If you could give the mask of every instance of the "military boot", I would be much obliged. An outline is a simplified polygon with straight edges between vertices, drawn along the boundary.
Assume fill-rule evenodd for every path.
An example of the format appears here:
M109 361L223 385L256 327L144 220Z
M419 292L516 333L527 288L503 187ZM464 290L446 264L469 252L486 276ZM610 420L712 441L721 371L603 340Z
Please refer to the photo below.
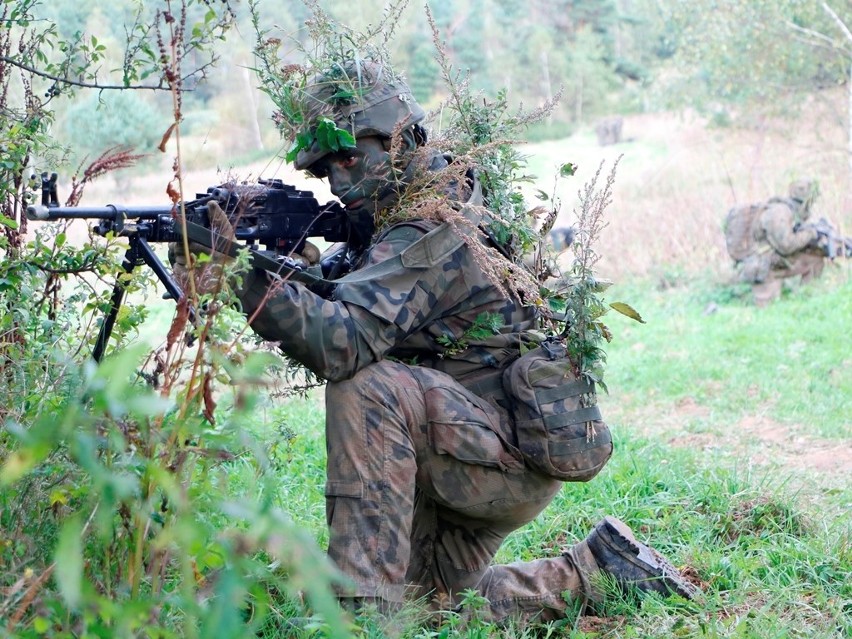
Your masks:
M599 522L585 540L569 551L577 566L587 577L597 569L615 578L618 583L624 587L631 585L643 591L652 591L667 596L674 593L691 600L700 591L696 586L685 579L673 565L654 549L638 541L629 527L615 517L608 516ZM591 600L600 600L599 596L594 592L589 594Z

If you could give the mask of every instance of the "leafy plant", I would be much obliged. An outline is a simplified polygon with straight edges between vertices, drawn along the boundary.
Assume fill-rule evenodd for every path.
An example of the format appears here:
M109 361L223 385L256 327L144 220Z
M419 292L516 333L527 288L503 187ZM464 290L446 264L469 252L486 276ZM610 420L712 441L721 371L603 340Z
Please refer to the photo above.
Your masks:
M174 121L159 141L162 151L169 140L176 140L175 180L167 189L176 201L181 200L180 128L183 82L196 74L181 67L219 37L231 18L230 7L189 1L163 4L148 24L137 21L130 31L122 83L110 86L97 67L104 58L104 44L95 36L61 40L54 25L39 32L32 12L39 2L5 2L0 10L5 29L0 32L0 116L3 156L0 165L0 249L4 254L0 274L0 389L7 399L0 412L0 633L9 637L126 636L251 636L269 617L275 593L307 594L306 603L325 618L331 636L346 637L346 626L330 590L340 577L314 542L274 505L276 486L268 457L241 426L267 371L277 371L281 360L243 337L246 322L229 309L227 287L247 268L244 256L220 273L221 287L202 296L191 293L198 323L191 325L188 299L181 300L163 347L152 352L145 344L128 345L145 316L145 304L122 305L107 355L97 366L89 357L92 339L109 304L116 276L132 297L143 292L150 282L120 268L120 238L92 238L81 247L71 247L64 226L44 226L27 242L25 208L40 185L29 179L33 160L51 165L65 150L54 146L47 127L54 121L50 103L76 90L121 88L156 73L172 97ZM113 148L75 175L69 204L76 204L89 181L139 159L127 148ZM248 489L232 492L227 484L231 464L247 463L255 476ZM234 389L228 412L220 411L218 384ZM9 90L14 69L25 71L22 92ZM33 87L44 80L50 84L44 100ZM142 58L152 65L150 74L136 63ZM184 337L188 331L195 340L192 348ZM200 23L191 19L203 7Z
M606 360L606 353L601 344L611 341L612 335L602 318L611 308L639 322L644 322L640 315L628 304L621 302L606 304L601 295L611 283L596 277L595 267L600 258L595 248L601 232L605 228L604 213L611 202L612 192L618 162L616 160L603 188L597 186L603 163L580 194L580 207L576 214L577 221L571 250L575 256L568 271L556 280L556 285L547 295L549 305L555 312L554 330L565 340L569 358L575 369L575 375L584 377L606 391L607 387L603 379ZM571 168L562 171L573 173Z
M473 167L483 186L490 234L495 243L504 249L505 255L487 254L482 259L498 279L507 279L525 303L535 305L541 313L547 334L564 339L575 375L584 377L606 390L603 380L606 357L602 344L612 339L610 331L601 318L611 308L641 322L641 316L627 304L619 302L607 306L600 295L608 286L594 273L598 257L595 248L605 224L604 214L611 201L617 161L603 187L597 184L603 164L580 194L580 207L576 214L572 250L575 257L566 273L561 272L552 246L547 239L562 206L558 199L539 191L539 200L551 205L529 208L519 188L534 179L525 172L527 162L515 145L520 130L547 116L561 96L533 111L509 114L506 93L501 91L494 101L472 96L468 82L452 66L443 47L438 43L438 59L449 94L447 101L448 121L437 144L452 149L463 167ZM556 179L570 178L577 172L575 163L567 162L560 166ZM429 13L435 42L440 43L437 28Z
M472 325L467 327L461 336L457 338L452 335L441 335L435 340L445 349L441 356L450 356L459 354L468 349L470 340L481 341L492 335L499 333L499 329L503 326L503 319L498 313L482 313L476 317Z

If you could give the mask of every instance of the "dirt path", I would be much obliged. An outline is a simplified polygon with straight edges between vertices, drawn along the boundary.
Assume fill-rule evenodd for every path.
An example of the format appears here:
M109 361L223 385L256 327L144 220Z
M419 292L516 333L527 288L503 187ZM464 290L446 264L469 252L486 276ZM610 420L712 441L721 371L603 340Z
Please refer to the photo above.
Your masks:
M666 444L676 448L687 448L705 453L708 457L754 470L771 472L789 480L790 487L807 493L849 488L852 483L852 441L811 437L807 424L781 424L757 411L723 427L717 425L709 426L704 430L689 428L688 424L710 418L710 409L689 398L682 400L674 407L648 406L637 412L631 409L629 414L617 406L617 399L610 398L613 405L606 410L612 423L621 424L635 433L648 438L662 437Z
M762 466L772 466L791 471L801 471L818 476L822 476L831 483L844 478L848 482L852 477L852 444L843 441L809 437L802 434L808 427L801 425L789 426L778 423L764 416L746 416L731 428L736 449L742 454L747 452L751 463ZM682 436L673 436L669 441L672 445L712 450L721 448L718 436L707 434L689 434Z

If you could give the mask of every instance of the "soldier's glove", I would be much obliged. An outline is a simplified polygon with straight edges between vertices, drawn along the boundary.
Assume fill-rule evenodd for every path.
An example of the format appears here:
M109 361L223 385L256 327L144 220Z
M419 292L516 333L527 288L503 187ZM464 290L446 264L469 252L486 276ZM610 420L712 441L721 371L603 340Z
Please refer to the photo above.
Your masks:
M232 262L233 258L225 254L211 249L199 243L189 242L189 254L187 254L182 243L170 243L168 247L168 257L176 280L184 291L190 290L189 279L190 273L194 273L195 279L195 290L197 294L204 294L214 292L220 288L224 266ZM211 230L220 236L223 242L236 242L236 236L233 228L226 214L216 201L209 201L208 206L208 218ZM210 260L199 260L198 255L210 255Z
M292 253L286 256L290 262L303 269L307 269L318 264L320 260L320 251L313 243L306 241L300 253Z

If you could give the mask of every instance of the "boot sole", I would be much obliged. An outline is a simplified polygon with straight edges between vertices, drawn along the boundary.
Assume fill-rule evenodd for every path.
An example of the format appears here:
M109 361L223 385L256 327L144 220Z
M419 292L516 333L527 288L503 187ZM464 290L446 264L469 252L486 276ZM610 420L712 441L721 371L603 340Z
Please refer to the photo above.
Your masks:
M628 562L648 576L635 582L640 588L653 590L662 594L675 593L687 599L693 599L700 591L695 585L687 581L672 564L655 550L637 540L628 526L615 517L607 516L596 531L598 540L609 549L609 552Z

